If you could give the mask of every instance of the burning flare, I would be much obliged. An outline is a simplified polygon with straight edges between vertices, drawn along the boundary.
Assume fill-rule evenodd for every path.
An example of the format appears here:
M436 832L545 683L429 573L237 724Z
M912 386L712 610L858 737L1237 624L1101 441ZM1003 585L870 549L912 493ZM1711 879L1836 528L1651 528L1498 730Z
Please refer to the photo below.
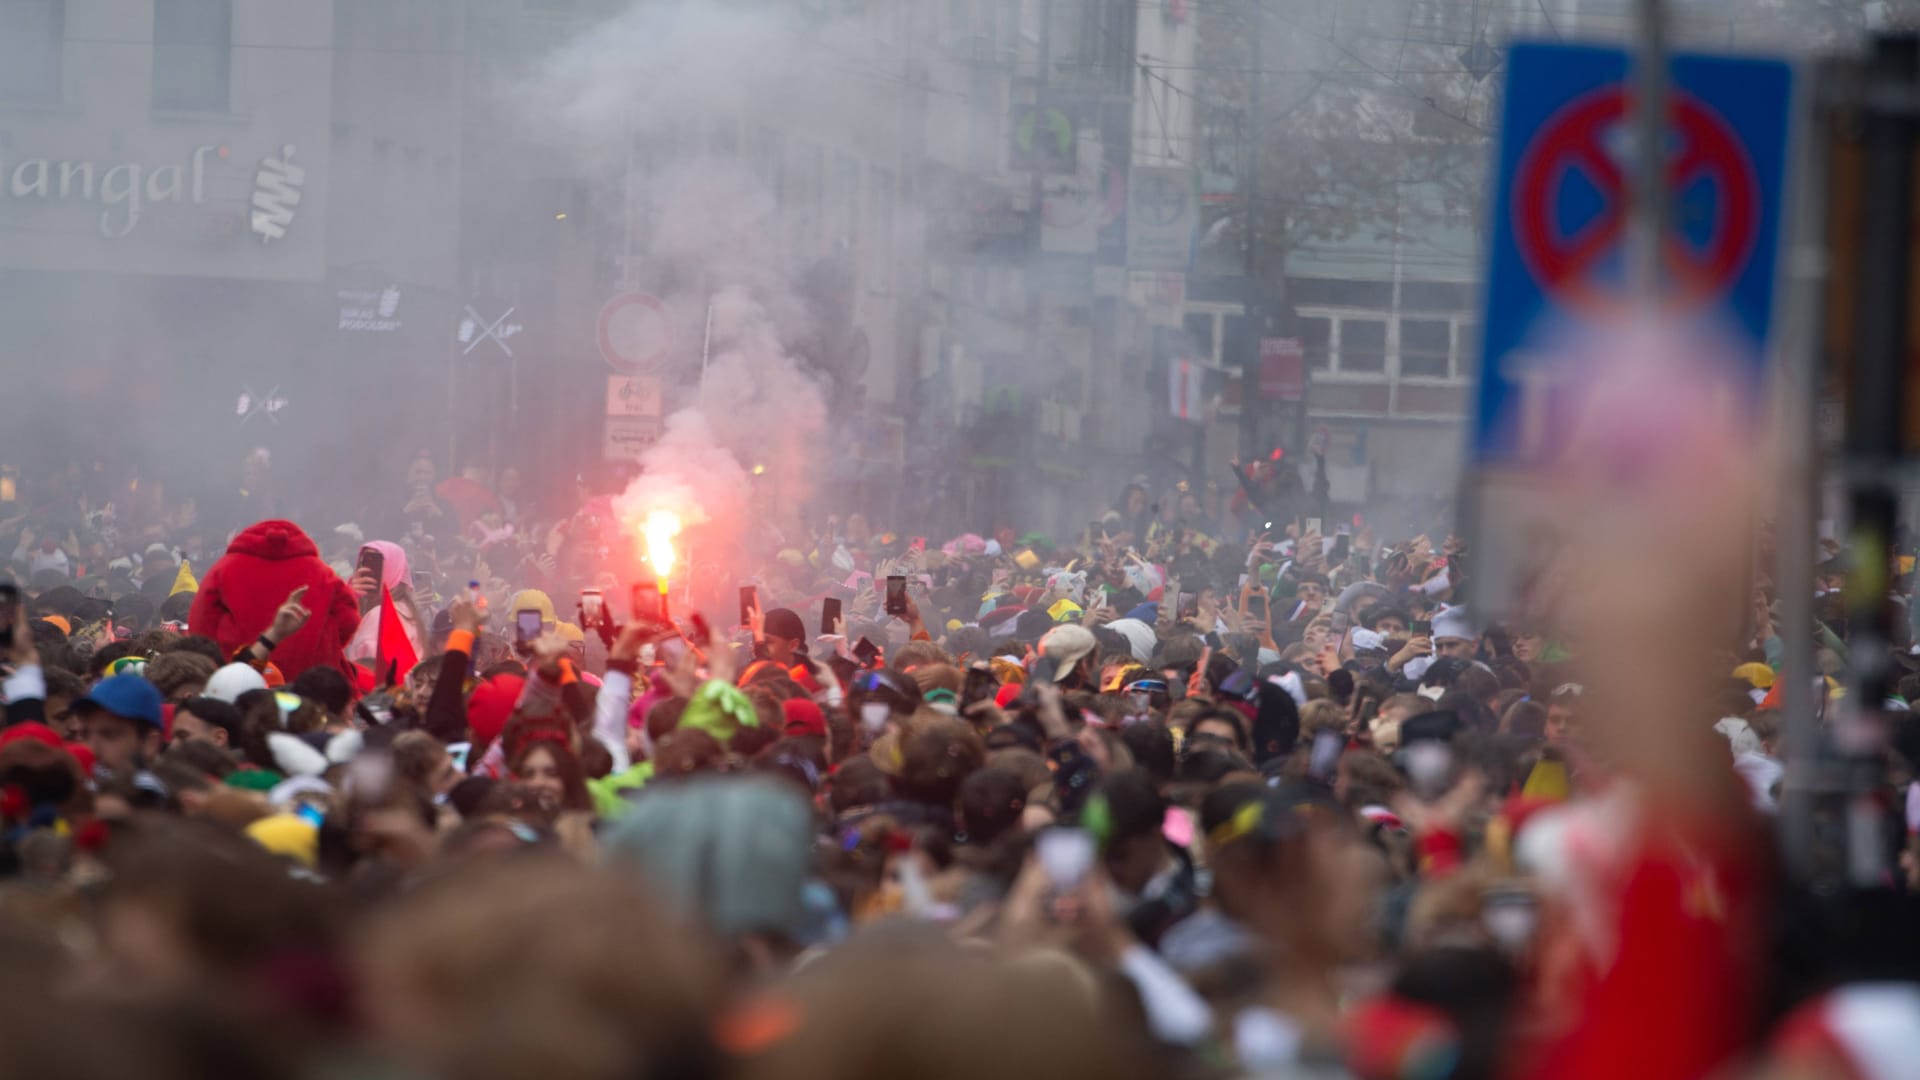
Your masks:
M648 558L655 570L659 588L663 594L667 591L668 579L675 562L675 552L671 542L682 530L681 520L678 515L666 510L655 510L650 512L641 529L646 543Z

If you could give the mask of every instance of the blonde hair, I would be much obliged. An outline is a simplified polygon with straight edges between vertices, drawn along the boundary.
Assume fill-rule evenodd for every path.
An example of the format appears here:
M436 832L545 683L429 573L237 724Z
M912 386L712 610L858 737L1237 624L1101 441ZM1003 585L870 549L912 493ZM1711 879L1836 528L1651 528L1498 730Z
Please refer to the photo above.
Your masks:
M1300 709L1300 736L1303 741L1309 741L1322 731L1344 732L1347 721L1346 709L1334 701L1329 699L1311 700Z

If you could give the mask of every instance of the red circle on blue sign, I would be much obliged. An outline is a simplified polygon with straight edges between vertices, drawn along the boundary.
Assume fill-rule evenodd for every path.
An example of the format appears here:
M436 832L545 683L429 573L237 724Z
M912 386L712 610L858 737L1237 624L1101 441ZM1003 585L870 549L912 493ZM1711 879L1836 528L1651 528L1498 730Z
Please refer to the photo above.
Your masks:
M1599 265L1618 250L1625 235L1630 201L1627 178L1608 150L1607 139L1628 117L1632 102L1622 87L1610 85L1571 102L1546 122L1519 162L1513 197L1516 243L1531 273L1553 299L1576 309L1613 308L1622 302L1624 290L1599 279ZM1715 301L1731 287L1750 257L1758 234L1760 192L1752 163L1736 134L1718 114L1691 96L1677 93L1671 102L1670 130L1680 142L1666 170L1669 192L1684 192L1706 181L1714 186L1713 220L1704 244L1695 244L1669 225L1663 237L1663 295L1674 308L1693 309ZM1560 228L1560 198L1577 171L1601 198L1600 210L1571 230Z

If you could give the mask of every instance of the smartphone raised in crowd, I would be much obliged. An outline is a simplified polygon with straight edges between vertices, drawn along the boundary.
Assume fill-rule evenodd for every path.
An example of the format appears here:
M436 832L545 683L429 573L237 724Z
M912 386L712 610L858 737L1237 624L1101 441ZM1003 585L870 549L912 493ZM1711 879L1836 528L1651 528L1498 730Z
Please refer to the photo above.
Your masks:
M870 666L880 652L879 648L863 635L851 650L862 666Z
M1077 888L1092 870L1098 846L1091 832L1082 828L1062 826L1045 828L1035 837L1034 854L1053 891L1063 892Z
M1315 517L1305 519L1303 534L1320 534L1322 526L1322 519Z
M370 547L363 547L360 552L357 569L368 571L376 585L383 583L384 579L384 555L377 549Z
M842 601L836 597L827 597L823 601L820 632L823 636L836 633L836 624L842 619Z
M1425 637L1431 634L1432 625L1429 619L1412 619L1409 624L1409 631L1413 637Z
M750 626L752 618L751 614L758 606L756 586L747 585L739 587L739 625Z
M598 627L606 617L606 612L603 591L597 588L581 589L579 595L579 606L583 623L583 629L592 629Z
M1325 729L1316 734L1312 746L1308 767L1308 774L1312 779L1329 784L1334 780L1339 761L1345 746L1345 739L1335 730Z
M9 583L0 583L0 650L11 650L15 626L18 620L18 611L21 604L21 593L17 586Z
M541 633L544 617L540 610L531 608L523 608L516 611L515 631L517 644L526 645L539 637Z
M889 575L887 579L885 598L885 612L890 615L903 615L907 614L906 577L899 575Z

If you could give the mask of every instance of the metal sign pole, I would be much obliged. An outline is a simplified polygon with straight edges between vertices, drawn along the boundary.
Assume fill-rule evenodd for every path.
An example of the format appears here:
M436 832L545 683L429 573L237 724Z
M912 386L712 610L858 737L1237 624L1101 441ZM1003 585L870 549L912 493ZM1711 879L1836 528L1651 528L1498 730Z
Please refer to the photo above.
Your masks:
M1848 878L1856 886L1875 886L1885 870L1887 852L1879 813L1869 798L1879 779L1878 760L1888 735L1884 703L1893 682L1892 615L1886 588L1900 501L1894 473L1902 455L1916 146L1920 131L1909 102L1920 77L1920 39L1907 33L1878 37L1871 46L1861 132L1864 156L1863 199L1867 223L1859 242L1859 279L1854 316L1858 343L1847 396L1846 456L1851 494L1847 599L1851 678L1834 727L1835 738L1852 769L1854 795L1848 810Z
M1780 815L1784 852L1789 869L1803 883L1820 876L1816 819L1819 801L1833 790L1831 762L1816 720L1813 698L1814 539L1820 469L1813 408L1819 391L1817 354L1820 342L1820 310L1827 277L1827 126L1822 102L1829 83L1826 71L1815 71L1799 92L1794 118L1807 152L1800 154L1790 191L1796 192L1786 278L1784 323L1775 371L1780 433L1781 500L1777 519L1775 580L1781 615L1774 629L1783 642L1784 776Z
M1669 85L1665 14L1663 0L1636 0L1638 43L1634 68L1633 95L1637 150L1633 175L1631 231L1628 251L1631 280L1637 298L1648 313L1656 310L1661 291L1661 267L1668 197L1666 141Z

